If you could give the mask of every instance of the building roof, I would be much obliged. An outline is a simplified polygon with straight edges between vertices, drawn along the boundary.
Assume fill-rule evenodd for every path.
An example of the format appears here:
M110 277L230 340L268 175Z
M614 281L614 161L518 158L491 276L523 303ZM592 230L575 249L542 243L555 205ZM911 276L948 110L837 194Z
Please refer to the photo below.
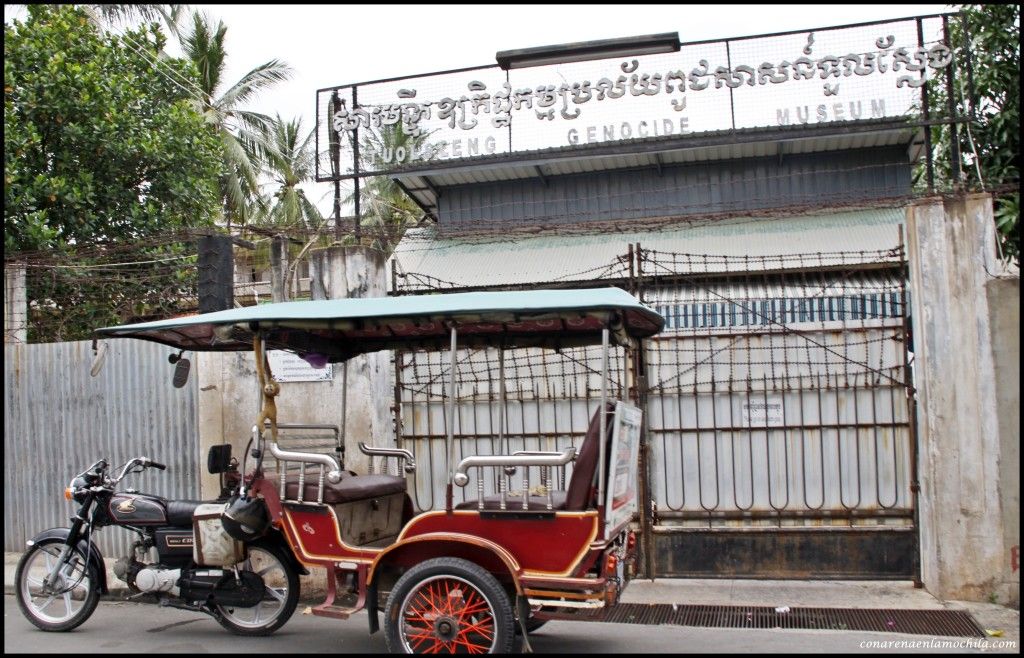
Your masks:
M907 146L908 163L920 157L924 129L904 119L882 119L830 122L811 125L798 125L716 131L628 140L611 143L580 144L507 154L498 154L419 163L395 169L390 175L428 215L438 219L438 191L444 187L502 181L532 179L601 171L652 168L721 160L837 151L898 145Z
M628 251L632 244L685 261L693 272L759 271L839 266L856 262L858 252L863 252L863 262L898 261L899 227L905 220L904 207L878 207L840 212L830 212L778 217L746 217L678 222L660 230L632 230L619 226L613 231L606 227L580 228L571 233L550 232L518 236L506 232L462 237L438 235L436 226L408 231L393 255L400 290L481 288L536 284L562 284L600 279L626 278L629 274Z

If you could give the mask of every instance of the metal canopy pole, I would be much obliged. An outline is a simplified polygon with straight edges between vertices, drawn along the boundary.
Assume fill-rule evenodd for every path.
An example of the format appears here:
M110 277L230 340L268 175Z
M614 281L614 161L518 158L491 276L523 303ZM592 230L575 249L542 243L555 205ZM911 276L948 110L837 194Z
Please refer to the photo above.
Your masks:
M601 506L604 502L605 474L606 454L607 448L606 441L607 427L606 416L609 355L609 331L606 326L602 331L602 364L601 397L599 411L600 424L599 429L599 442L600 446L598 492L598 505Z
M339 458L339 465L344 470L347 420L347 380L348 360L342 362L342 380L341 415L340 434L336 448ZM372 473L372 458L370 456L368 473Z
M504 347L499 347L499 404L500 408L499 425L499 444L501 447L502 454L509 455L505 431L506 399L505 369L504 358L505 354Z
M455 399L457 331L453 324L451 331L450 358L450 374L448 391L447 438L447 459L448 481L446 489L446 510L450 512L453 508L454 447Z

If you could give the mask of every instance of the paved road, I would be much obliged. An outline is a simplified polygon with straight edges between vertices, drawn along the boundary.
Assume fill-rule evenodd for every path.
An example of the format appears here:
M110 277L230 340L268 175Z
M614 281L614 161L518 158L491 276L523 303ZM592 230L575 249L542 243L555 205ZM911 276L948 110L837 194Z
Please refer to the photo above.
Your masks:
M78 629L68 633L42 633L23 618L13 595L4 596L4 653L108 654L113 653L231 653L259 652L273 654L312 653L386 653L382 634L368 635L366 614L362 612L344 622L295 613L289 623L269 638L239 638L228 633L209 617L148 604L102 601L93 616ZM830 631L799 631L691 628L684 627L552 621L530 638L537 653L711 653L756 652L760 653L847 652L879 653L879 649L861 646L864 641L905 641L926 643L935 638L920 636ZM892 647L889 652L979 652L977 648L949 648L922 646L915 649Z

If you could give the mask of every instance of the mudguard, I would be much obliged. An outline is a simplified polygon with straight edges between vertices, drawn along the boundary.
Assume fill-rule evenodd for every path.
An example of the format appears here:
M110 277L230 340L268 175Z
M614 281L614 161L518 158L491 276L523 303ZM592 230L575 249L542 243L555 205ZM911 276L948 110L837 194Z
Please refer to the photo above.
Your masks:
M103 557L95 543L90 540L80 539L78 543L78 548L83 554L88 556L89 563L94 567L98 575L98 587L101 594L108 594L106 566ZM30 546L44 541L55 540L66 541L70 531L70 528L51 528L41 532L26 543Z
M291 566L299 575L310 575L309 571L295 556L294 552L283 534L279 531L275 529L271 529L268 533L256 542L260 541L275 544L283 548Z

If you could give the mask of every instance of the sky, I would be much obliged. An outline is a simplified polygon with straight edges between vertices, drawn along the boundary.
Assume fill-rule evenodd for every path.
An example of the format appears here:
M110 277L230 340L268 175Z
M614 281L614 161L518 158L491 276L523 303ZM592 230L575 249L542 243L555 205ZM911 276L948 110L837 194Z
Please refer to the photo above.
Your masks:
M262 94L248 109L286 118L302 117L304 128L314 127L317 89L373 80L475 66L493 65L497 51L677 31L682 42L727 38L946 12L954 6L941 4L864 4L826 3L806 5L642 4L569 5L563 4L502 4L488 5L190 5L225 23L228 56L225 78L231 84L253 68L276 57L295 69L291 79ZM5 5L5 20L24 15L24 7Z

